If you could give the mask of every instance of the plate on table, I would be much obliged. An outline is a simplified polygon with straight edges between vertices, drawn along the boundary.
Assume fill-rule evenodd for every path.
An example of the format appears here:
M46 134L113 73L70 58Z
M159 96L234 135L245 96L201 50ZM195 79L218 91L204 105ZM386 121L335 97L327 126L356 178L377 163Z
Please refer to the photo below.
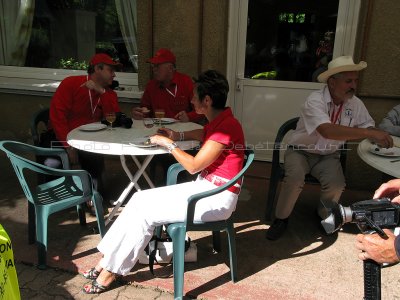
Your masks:
M147 144L148 138L136 138L129 142L130 145L137 147L144 148L148 148L155 147L158 145L156 144Z
M382 148L376 145L374 145L370 147L369 151L374 154L387 157L400 157L400 148L396 147L388 148Z
M84 131L97 131L102 130L108 127L107 126L107 125L99 123L89 123L91 124L86 124L79 127L78 129Z
M161 119L161 124L171 124L178 121L179 120L177 120L173 118L153 118L153 120L155 123L159 123Z

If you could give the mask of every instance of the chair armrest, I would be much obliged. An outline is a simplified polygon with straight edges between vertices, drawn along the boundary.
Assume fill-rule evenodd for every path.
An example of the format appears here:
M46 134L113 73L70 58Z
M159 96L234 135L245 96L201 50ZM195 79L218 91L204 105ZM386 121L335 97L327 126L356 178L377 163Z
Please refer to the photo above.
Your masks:
M179 163L175 163L168 168L167 177L167 181L166 185L172 185L177 183L177 178L180 172L185 170L185 168Z

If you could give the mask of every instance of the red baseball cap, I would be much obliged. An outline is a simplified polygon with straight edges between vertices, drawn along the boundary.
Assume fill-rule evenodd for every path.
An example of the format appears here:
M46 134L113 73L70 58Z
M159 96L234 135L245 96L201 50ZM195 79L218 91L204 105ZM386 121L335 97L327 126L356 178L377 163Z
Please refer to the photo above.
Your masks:
M113 60L110 56L104 53L98 53L93 56L90 61L90 65L96 65L101 63L109 65L118 67L122 67L122 64L118 62Z
M155 64L160 64L169 62L175 64L176 62L176 58L174 54L168 49L164 48L160 48L156 53L155 56L147 60L148 63Z

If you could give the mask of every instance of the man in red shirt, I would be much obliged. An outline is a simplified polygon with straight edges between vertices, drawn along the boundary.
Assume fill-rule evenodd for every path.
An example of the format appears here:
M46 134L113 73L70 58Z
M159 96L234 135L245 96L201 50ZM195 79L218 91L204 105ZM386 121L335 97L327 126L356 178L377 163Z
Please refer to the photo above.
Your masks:
M195 122L202 120L204 117L198 114L194 111L190 101L193 95L193 84L190 77L177 71L176 70L176 57L169 49L161 48L156 52L155 56L146 61L152 64L154 78L148 82L141 100L141 107L133 107L132 114L134 119L141 119L144 117L143 108L150 110L150 114L154 117L154 111L157 109L164 109L166 118L174 118L184 122L190 121Z
M95 183L101 180L101 174L104 168L104 161L103 156L88 152L75 149L69 146L66 140L67 134L72 130L82 125L100 121L110 112L120 112L117 99L117 95L110 87L115 76L115 70L122 65L114 60L106 54L100 53L93 56L90 62L87 75L73 76L67 77L61 82L52 99L50 105L50 123L49 127L54 131L56 138L67 151L71 164L80 163L82 168L88 171L92 176Z

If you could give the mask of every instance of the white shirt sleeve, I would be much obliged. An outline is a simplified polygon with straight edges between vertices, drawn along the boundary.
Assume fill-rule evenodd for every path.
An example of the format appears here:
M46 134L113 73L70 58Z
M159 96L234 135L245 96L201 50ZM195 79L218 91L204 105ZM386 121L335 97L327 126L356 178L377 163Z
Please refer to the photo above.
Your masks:
M324 99L322 94L325 89L321 90L323 91L318 91L311 93L304 104L301 109L301 115L304 121L305 129L309 135L313 133L321 124L327 123L331 123L328 108L328 103Z

